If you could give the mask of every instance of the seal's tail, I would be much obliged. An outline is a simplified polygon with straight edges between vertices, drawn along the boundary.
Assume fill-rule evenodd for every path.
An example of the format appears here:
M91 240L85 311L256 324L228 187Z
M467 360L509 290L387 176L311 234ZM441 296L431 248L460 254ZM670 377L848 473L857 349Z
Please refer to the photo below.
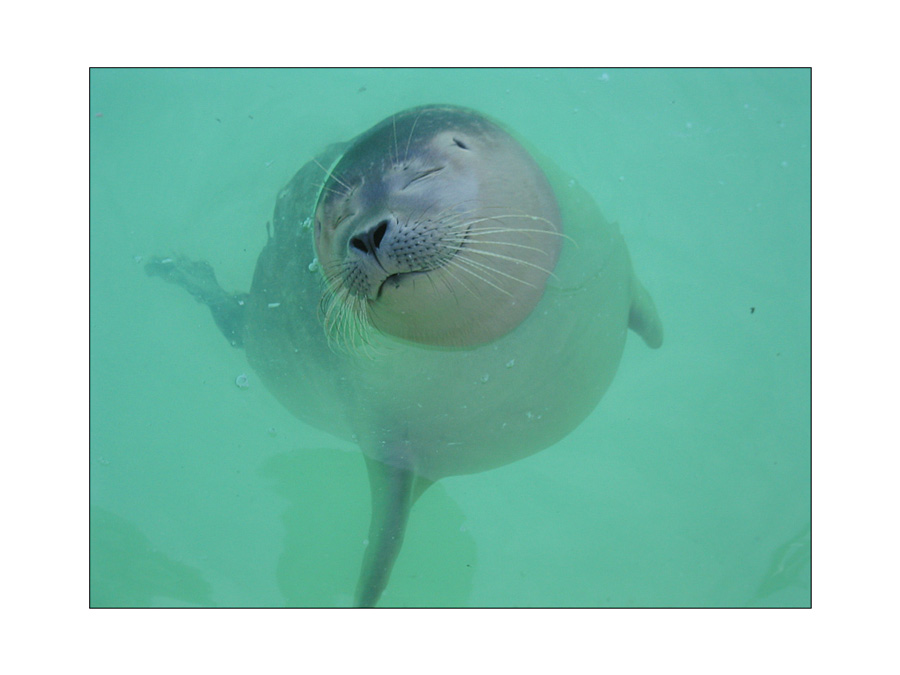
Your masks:
M388 582L392 568L401 548L410 510L416 499L433 483L408 469L391 466L365 455L372 493L372 512L368 543L363 560L354 603L359 607L371 607L376 604Z
M632 277L632 297L628 327L642 337L647 345L652 348L659 348L663 341L663 327L652 298L637 278Z

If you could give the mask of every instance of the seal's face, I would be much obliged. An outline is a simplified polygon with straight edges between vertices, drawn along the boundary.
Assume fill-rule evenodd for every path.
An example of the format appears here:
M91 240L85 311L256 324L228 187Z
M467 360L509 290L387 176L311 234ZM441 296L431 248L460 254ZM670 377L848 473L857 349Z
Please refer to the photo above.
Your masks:
M315 217L316 250L327 282L325 320L330 336L350 345L365 339L371 327L400 338L429 345L463 347L493 341L513 329L533 310L559 255L561 227L556 200L541 170L527 152L503 130L475 113L458 108L428 107L409 110L386 120L358 138L329 172L319 197Z

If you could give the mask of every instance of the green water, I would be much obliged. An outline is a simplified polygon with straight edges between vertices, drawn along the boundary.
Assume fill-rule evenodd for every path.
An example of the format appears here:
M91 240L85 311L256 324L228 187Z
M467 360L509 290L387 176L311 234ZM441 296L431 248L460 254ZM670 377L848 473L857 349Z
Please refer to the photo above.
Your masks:
M92 70L91 79L91 603L95 606L340 606L350 604L368 527L369 493L363 462L353 447L304 425L279 407L213 325L208 312L179 289L145 276L139 261L149 255L179 253L211 261L225 289L247 290L277 194L300 166L328 143L349 138L396 111L422 103L443 102L473 107L506 123L581 182L625 236L637 271L656 301L666 328L666 344L653 352L632 334L613 385L595 412L564 441L526 460L483 474L446 479L427 492L417 506L382 606L809 606L810 599L810 76L806 70L522 70ZM238 389L234 378L248 373L250 388Z

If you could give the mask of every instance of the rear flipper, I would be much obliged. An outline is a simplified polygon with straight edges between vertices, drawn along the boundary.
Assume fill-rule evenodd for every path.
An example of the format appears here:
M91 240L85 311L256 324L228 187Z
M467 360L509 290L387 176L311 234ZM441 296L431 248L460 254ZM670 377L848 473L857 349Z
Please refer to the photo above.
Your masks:
M372 494L372 512L368 545L365 551L354 603L359 607L371 607L375 605L388 582L392 568L401 548L410 510L417 499L433 482L416 475L411 470L388 465L365 455Z
M637 278L632 277L632 300L629 317L629 328L642 337L648 346L655 349L661 346L663 339L663 327L652 298Z
M200 302L208 306L217 325L231 345L237 347L243 347L247 293L229 294L219 285L212 267L206 261L193 261L180 257L168 257L166 258L152 258L145 266L146 273L151 276L158 276L169 282L181 286Z

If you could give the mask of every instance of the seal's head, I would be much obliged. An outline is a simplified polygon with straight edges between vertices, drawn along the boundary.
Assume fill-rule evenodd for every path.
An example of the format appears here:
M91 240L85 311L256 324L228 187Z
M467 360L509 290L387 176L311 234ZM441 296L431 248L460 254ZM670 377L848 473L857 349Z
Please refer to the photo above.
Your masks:
M505 131L479 114L461 108L429 106L405 111L387 119L356 139L333 167L323 167L327 174L315 211L315 246L326 279L325 322L331 337L348 345L364 340L371 329L413 342L444 347L465 347L490 342L509 332L525 319L539 301L558 258L562 228L557 203L546 177L527 151Z

